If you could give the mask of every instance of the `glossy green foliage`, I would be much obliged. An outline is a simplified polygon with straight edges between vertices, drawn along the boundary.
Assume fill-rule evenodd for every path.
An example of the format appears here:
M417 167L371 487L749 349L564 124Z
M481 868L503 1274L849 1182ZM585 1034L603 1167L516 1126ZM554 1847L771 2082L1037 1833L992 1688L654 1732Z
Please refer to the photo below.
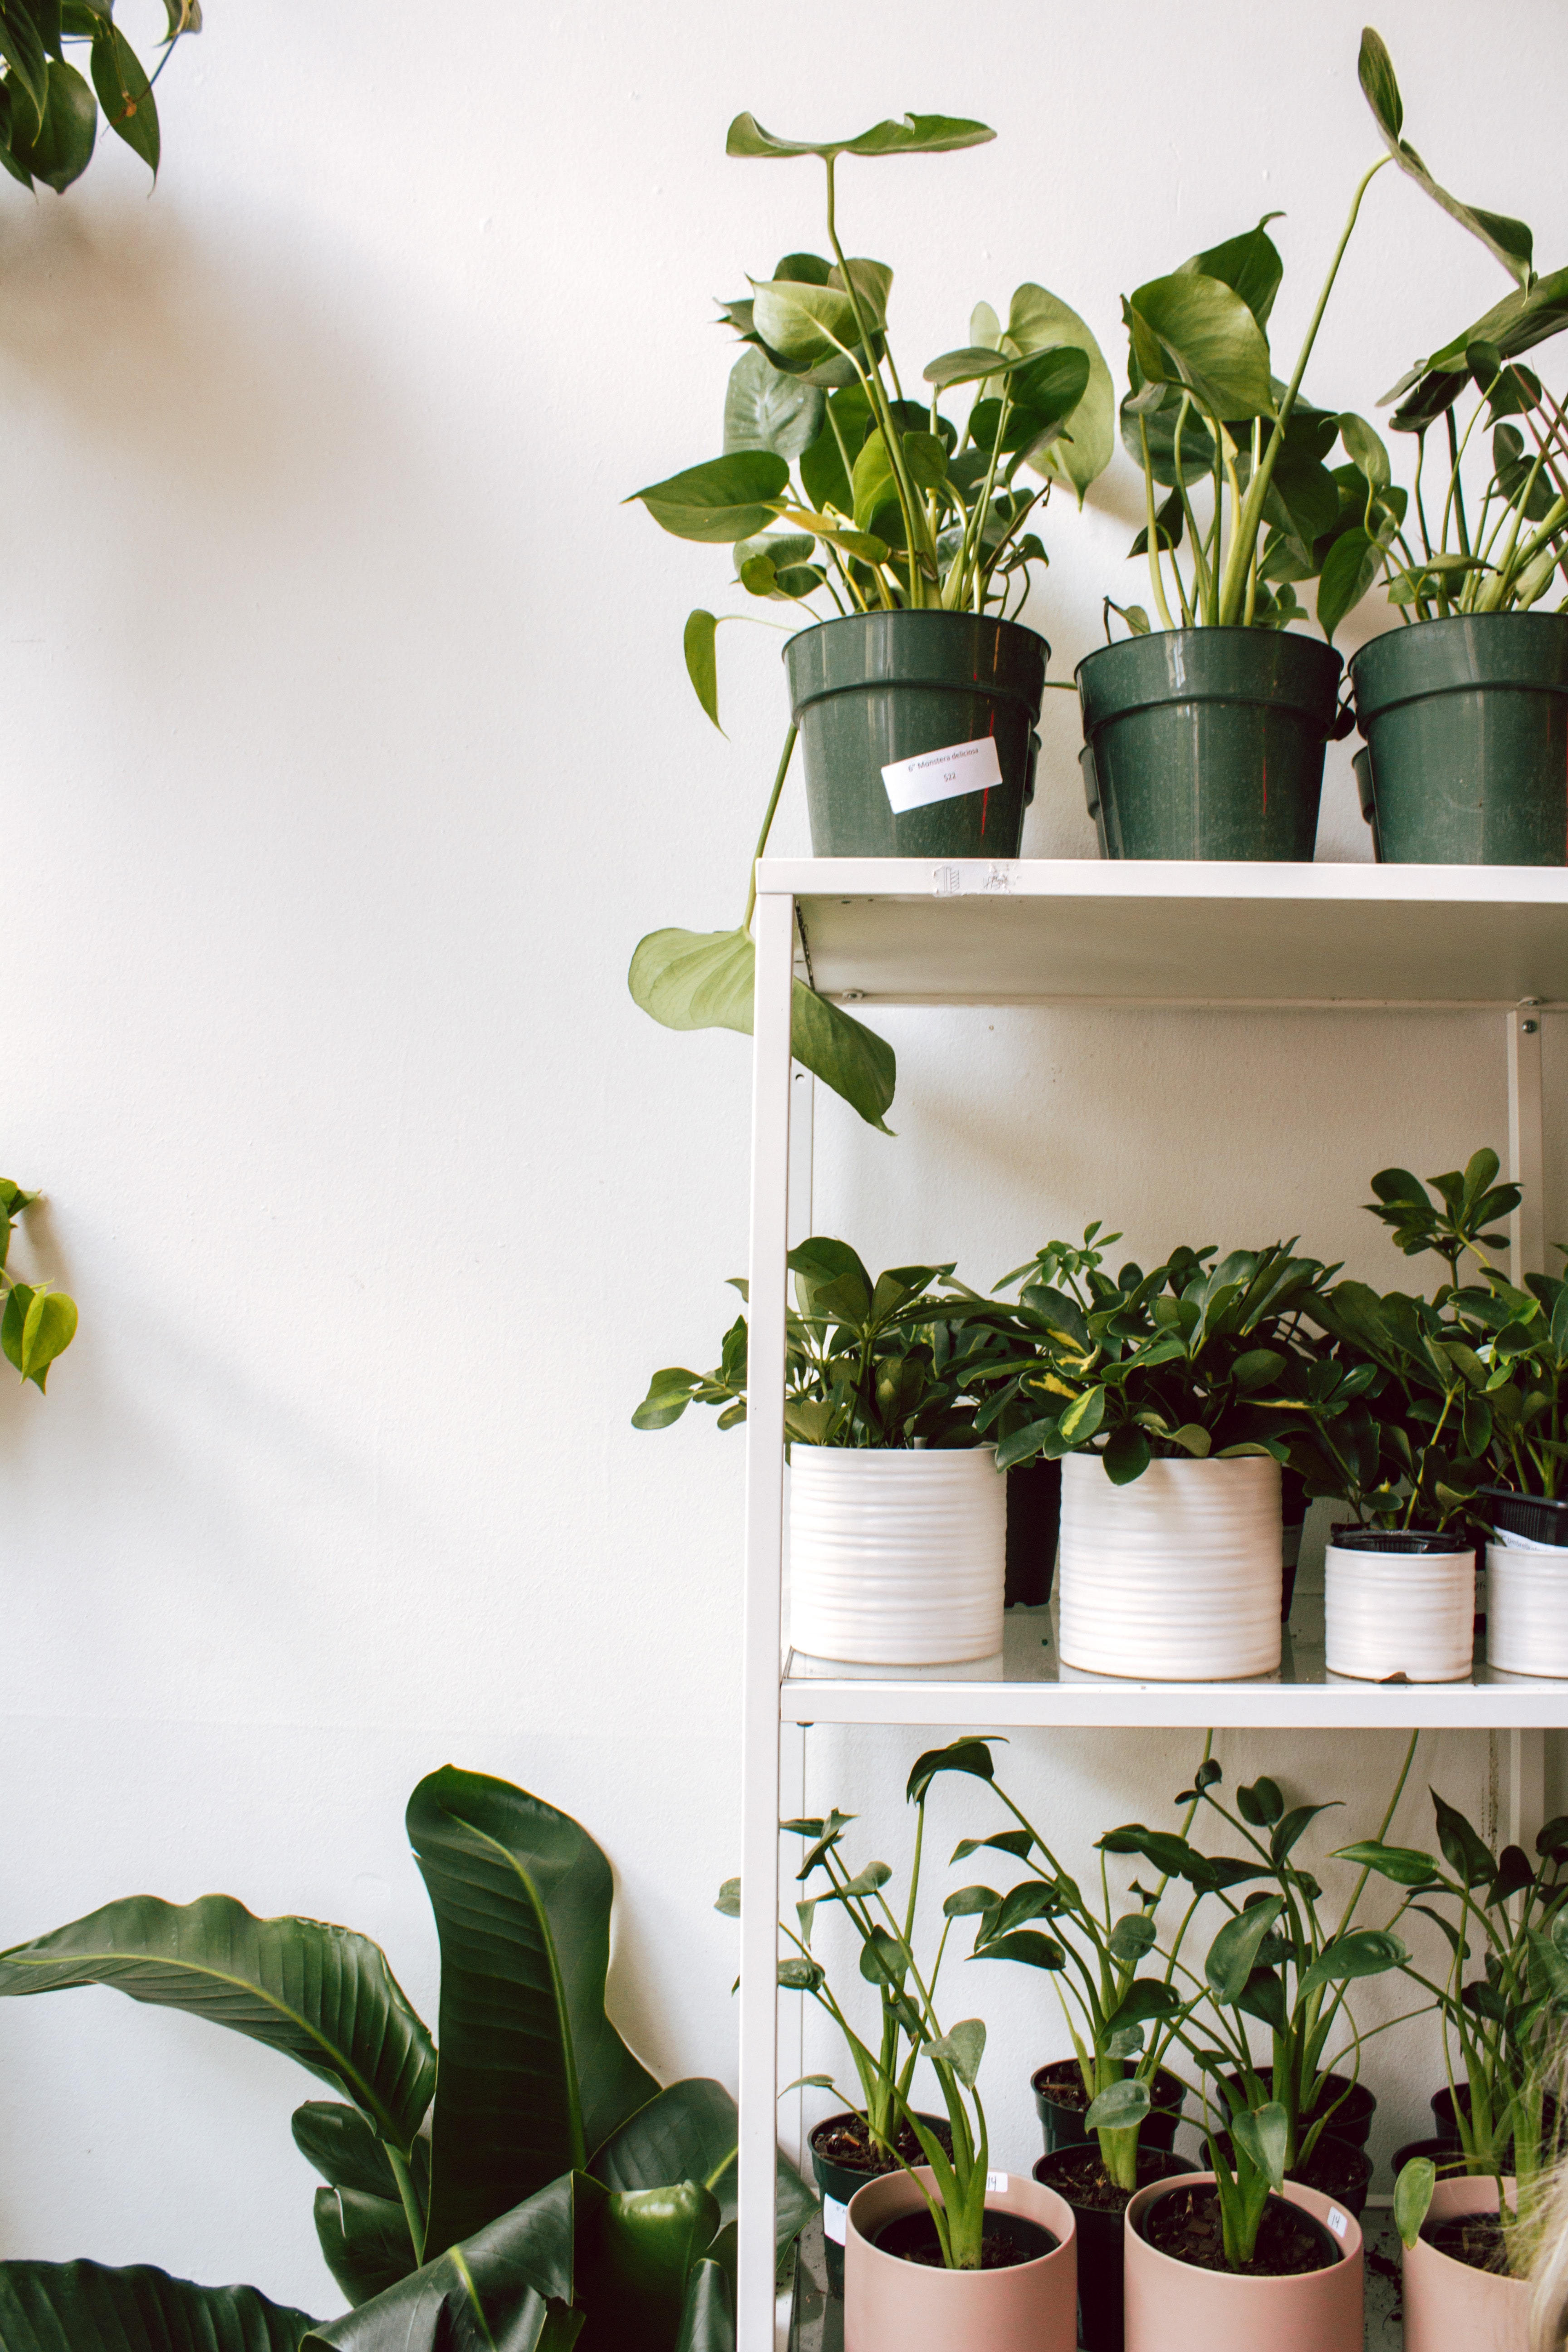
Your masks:
M116 2269L80 2260L59 2263L12 2260L0 2264L0 2341L8 2352L297 2352L314 2324L304 2313L274 2305L250 2286L204 2287L143 2264Z
M159 118L152 80L114 18L111 0L0 0L0 164L26 187L40 183L62 194L86 171L95 150L100 106L110 129L156 173L162 153ZM201 30L201 10L195 0L167 0L165 54L183 35ZM68 48L85 53L86 76L67 58Z
M96 1983L226 2026L291 2057L352 2102L310 2100L294 2115L295 2143L324 2179L313 2208L322 2253L353 2312L308 2338L363 2352L445 2352L468 2343L610 2351L633 2339L652 2352L731 2352L737 2113L723 2086L699 2079L660 2088L622 2041L605 2008L613 1887L609 1862L578 1822L510 1783L447 1767L423 1781L409 1802L408 1832L433 1904L442 1948L441 2060L376 1946L345 1929L300 1918L261 1920L218 1895L181 1908L138 1896L0 1955L0 1998ZM40 2345L248 2352L305 2341L303 2315L274 2313L247 2289L206 2290L151 2273L0 2263L0 2296L64 2316ZM780 2158L781 2252L813 2210L806 2187ZM124 2332L92 2334L100 2314L119 2315ZM29 2346L19 2321L3 2340ZM163 2331L138 2335L137 2314Z
M46 1285L19 1282L7 1267L16 1222L41 1195L24 1191L9 1180L0 1179L0 1350L23 1381L31 1381L43 1393L51 1364L69 1347L78 1328L79 1315L75 1300Z

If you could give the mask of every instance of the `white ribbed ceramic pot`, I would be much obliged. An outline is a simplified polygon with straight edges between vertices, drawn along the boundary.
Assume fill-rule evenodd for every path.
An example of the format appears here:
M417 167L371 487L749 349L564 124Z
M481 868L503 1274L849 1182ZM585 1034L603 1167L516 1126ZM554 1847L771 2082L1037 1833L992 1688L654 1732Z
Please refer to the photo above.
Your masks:
M1089 1672L1150 1680L1237 1679L1268 1674L1279 1667L1281 1650L1281 1484L1279 1464L1264 1456L1152 1461L1136 1481L1116 1486L1096 1454L1081 1453L1064 1457L1059 1571L1059 1654L1066 1663Z
M1398 1674L1413 1684L1465 1680L1472 1669L1475 1607L1475 1552L1398 1553L1341 1548L1331 1543L1325 1549L1325 1644L1327 1667L1334 1674L1378 1682Z
M791 1449L790 1514L791 1643L795 1651L855 1665L929 1665L988 1658L1002 1649L1007 1484L994 1468L994 1449L847 1449L795 1444Z
M1489 1664L1505 1671L1533 1676L1568 1678L1568 1551L1521 1551L1493 1543L1487 1549L1487 1654Z

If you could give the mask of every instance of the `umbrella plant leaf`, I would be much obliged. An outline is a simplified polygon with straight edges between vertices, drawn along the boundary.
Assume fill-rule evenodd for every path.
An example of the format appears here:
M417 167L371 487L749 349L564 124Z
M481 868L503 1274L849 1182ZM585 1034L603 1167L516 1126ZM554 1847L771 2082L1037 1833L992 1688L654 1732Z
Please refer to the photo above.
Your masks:
M88 1985L110 1985L136 2000L210 2020L279 2051L343 2092L392 2143L407 2149L431 2097L436 2059L428 2032L405 2000L378 1947L351 1930L301 1918L258 1919L228 1895L212 1895L180 1907L146 1895L122 1900L54 1932L0 1953L0 1995L20 1996Z

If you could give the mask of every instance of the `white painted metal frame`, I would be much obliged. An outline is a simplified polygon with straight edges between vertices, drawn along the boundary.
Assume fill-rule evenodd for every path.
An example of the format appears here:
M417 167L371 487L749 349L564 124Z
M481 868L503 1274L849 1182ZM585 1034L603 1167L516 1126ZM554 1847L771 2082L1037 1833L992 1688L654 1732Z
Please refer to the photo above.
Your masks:
M790 1004L797 960L808 974L813 910L829 910L820 986L850 1001L1231 1008L1496 1009L1507 1021L1510 1172L1526 1190L1510 1232L1513 1278L1542 1263L1541 1009L1568 1003L1568 873L1546 870L1332 866L1212 866L1054 861L921 866L911 861L773 861L761 866L756 911L743 1667L739 2187L738 2352L776 2352L774 2217L778 2033L776 1990L780 1722L1096 1725L1464 1726L1510 1731L1504 1801L1509 1835L1525 1840L1542 1816L1545 1725L1568 1725L1568 1685L1369 1686L904 1682L785 1682L782 1675L784 1461L783 1390L791 1154ZM1164 922L1173 961L1152 988L1146 971L1106 990L1079 985L1047 930L1024 931L998 907L999 924L931 925L933 901L1053 901L1092 942L1097 908L1118 939ZM1181 941L1229 924L1244 957L1257 912L1295 925L1282 971L1268 967L1262 992L1182 986ZM1313 920L1341 937L1383 920L1389 980L1373 993L1342 994L1304 985L1332 951L1314 946ZM1437 919L1425 940L1479 939L1474 951L1407 961L1426 909ZM851 951L859 912L881 935L862 975ZM910 935L935 950L910 987ZM876 954L907 983L877 987ZM1381 965L1374 939L1363 970Z

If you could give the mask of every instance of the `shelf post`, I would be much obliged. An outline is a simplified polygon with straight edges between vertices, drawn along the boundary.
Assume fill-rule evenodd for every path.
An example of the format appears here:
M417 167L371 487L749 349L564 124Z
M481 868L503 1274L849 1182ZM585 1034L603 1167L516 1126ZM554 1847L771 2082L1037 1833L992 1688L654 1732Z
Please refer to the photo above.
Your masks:
M1508 1012L1509 1179L1522 1187L1523 1200L1510 1220L1510 1280L1521 1288L1527 1273L1542 1271L1544 1252L1542 1099L1541 1015L1533 1000L1527 1000Z
M777 1824L779 1813L779 1717L787 1225L788 1222L794 897L763 890L755 908L745 1567L743 1620L742 1801L739 2103L737 2352L774 2352L777 2044Z

